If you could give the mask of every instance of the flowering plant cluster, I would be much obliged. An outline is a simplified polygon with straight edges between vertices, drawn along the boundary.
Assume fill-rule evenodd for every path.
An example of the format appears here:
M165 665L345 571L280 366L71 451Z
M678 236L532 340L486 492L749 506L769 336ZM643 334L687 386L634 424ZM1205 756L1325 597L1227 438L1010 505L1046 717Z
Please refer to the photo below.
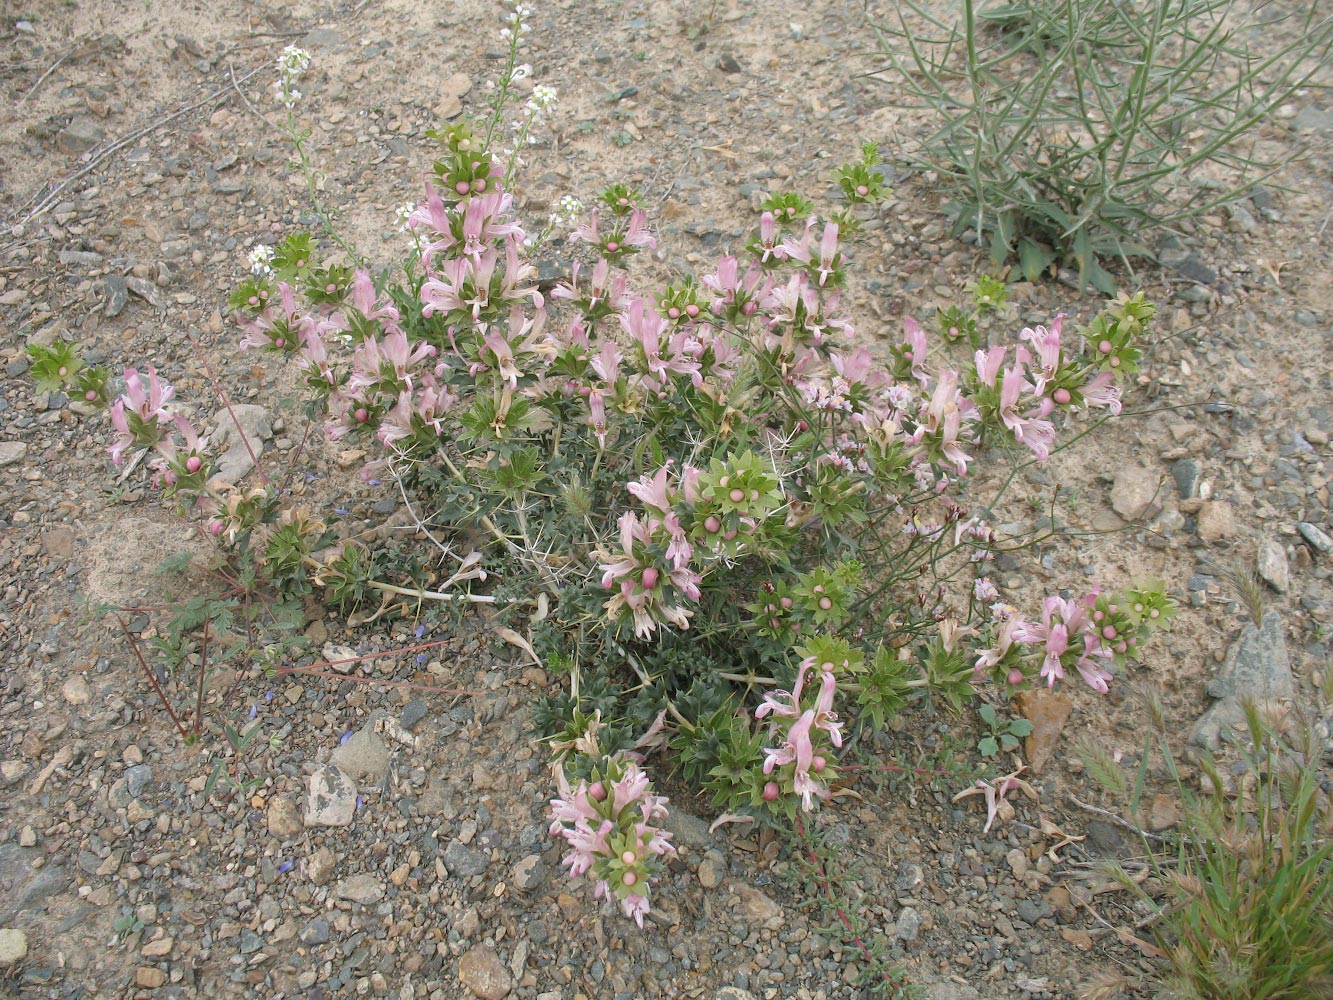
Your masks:
M752 240L702 272L645 295L635 286L634 256L657 245L636 191L610 185L566 235L580 255L549 294L541 290L530 247L582 212L576 199L563 199L540 235L522 225L512 188L519 151L554 103L554 92L535 85L511 132L519 141L499 149L500 122L532 70L518 61L527 15L521 7L509 20L510 57L485 121L442 126L421 201L401 214L412 245L400 275L326 257L315 237L301 232L250 254L251 273L230 300L245 329L242 347L290 358L301 372L327 434L375 452L362 477L395 483L424 532L456 527L464 539L488 538L489 579L510 598L539 604L531 647L552 670L570 676L570 690L533 706L537 727L560 748L550 830L572 848L565 865L641 924L657 859L671 847L656 825L666 811L632 751L645 728L673 750L676 767L727 811L767 823L792 818L833 796L844 727L878 727L916 697L940 697L958 707L990 676L1007 687L1076 675L1101 692L1172 609L1158 587L1072 601L1053 595L1031 621L1003 602L985 567L999 545L1015 546L970 510L962 487L981 460L1042 461L1056 449L1061 428L1093 411L1120 412L1120 378L1135 369L1151 306L1140 297L1119 301L1080 333L1064 316L1020 331L1011 343L978 343L966 365L950 363L948 342L977 336L977 317L941 312L939 339L908 317L882 358L860 343L842 304L857 224L887 192L873 144L834 178L848 205L825 217L796 192L773 193L763 204ZM163 410L168 395L151 371L116 404L117 456L134 442L159 449L165 484L200 495L204 519L230 541L267 516L305 540L317 523L298 514L251 513L242 494L220 508L208 494L202 443ZM348 538L319 566L298 545L285 565L306 568L340 604L378 589L414 593L370 580L374 559ZM1004 286L992 282L977 294L978 307L994 311ZM293 57L280 82L283 95L307 64Z
M616 900L625 915L634 919L641 928L650 907L650 886L659 871L661 857L674 851L670 835L657 825L667 814L667 798L653 794L650 779L630 755L618 754L599 758L591 765L589 774L572 785L564 767L557 764L554 771L560 797L551 800L551 835L562 838L571 849L562 863L573 877L587 876L596 881L595 897Z

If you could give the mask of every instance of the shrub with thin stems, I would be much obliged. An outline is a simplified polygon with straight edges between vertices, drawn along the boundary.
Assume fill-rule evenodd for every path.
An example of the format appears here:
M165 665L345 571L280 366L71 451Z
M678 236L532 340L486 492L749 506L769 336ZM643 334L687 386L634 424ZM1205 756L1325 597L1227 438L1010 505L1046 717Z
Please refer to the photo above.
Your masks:
M983 8L973 0L963 0L961 21L935 14L925 0L905 0L893 6L894 19L873 23L885 62L881 77L895 88L898 106L933 111L934 121L912 158L942 178L956 235L971 229L987 242L997 264L1016 255L1024 276L1033 281L1057 261L1077 266L1081 284L1113 295L1117 284L1102 262L1150 253L1141 238L1239 199L1302 151L1294 142L1279 152L1259 148L1258 129L1302 88L1315 84L1333 43L1333 21L1319 3L1243 3L1233 0L1015 0Z

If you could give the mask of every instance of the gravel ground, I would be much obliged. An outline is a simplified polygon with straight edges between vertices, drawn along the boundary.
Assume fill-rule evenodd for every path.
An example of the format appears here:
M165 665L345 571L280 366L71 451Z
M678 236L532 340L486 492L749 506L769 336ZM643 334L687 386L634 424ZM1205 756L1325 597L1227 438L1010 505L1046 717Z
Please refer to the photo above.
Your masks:
M861 957L790 872L792 848L708 825L711 815L684 790L672 789L677 846L641 933L561 876L559 846L546 835L546 756L529 738L527 704L557 683L498 639L480 612L418 637L408 622L355 627L312 606L305 634L328 659L385 652L334 677L212 675L206 697L218 720L253 711L264 738L226 759L246 788L205 790L223 739L183 746L146 684L114 619L88 612L85 600L139 610L209 585L202 577L154 574L162 556L203 548L139 473L117 480L103 418L30 384L23 346L67 337L113 368L150 360L214 424L210 371L266 417L265 464L295 470L311 501L357 528L402 516L396 499L355 479L356 457L303 437L278 373L255 365L223 311L250 245L303 219L305 188L271 119L271 62L290 41L315 55L301 109L343 229L374 257L398 245L392 207L417 197L435 120L477 100L501 62L497 4L186 2L168 10L92 0L78 5L37 4L1 19L0 116L0 500L0 693L0 991L33 998L152 996L482 998L854 998ZM1255 633L1250 654L1271 683L1313 706L1333 627L1328 460L1333 420L1328 142L1333 112L1316 92L1275 113L1263 141L1324 143L1247 202L1171 239L1137 281L1161 307L1158 340L1124 419L1027 476L1007 506L1014 527L1035 527L1059 489L1058 519L1084 534L1003 558L999 581L1015 604L1058 582L1160 576L1185 608L1136 681L1158 684L1183 740L1216 699L1235 695L1224 655L1246 618L1223 568L1259 565L1273 625ZM554 139L532 150L520 211L540 219L558 197L623 179L648 191L660 242L644 276L678 275L746 237L751 202L773 186L817 188L869 138L893 160L922 122L887 107L887 87L858 75L875 68L859 5L813 0L794 17L774 0L720 3L711 32L693 38L679 3L564 2L537 4L528 61L562 96ZM884 774L818 817L824 838L852 868L835 889L933 1000L1069 996L1091 970L1141 967L1145 957L1115 933L1143 917L1122 894L1104 892L1092 863L1133 853L1138 841L1078 802L1105 805L1068 750L1084 732L1135 766L1144 714L1122 684L1108 700L1073 691L1063 740L1012 820L985 833L975 799L952 803L966 778ZM985 266L982 253L947 236L929 179L903 174L855 258L861 278L856 327L872 343L950 303ZM869 759L931 768L976 737L969 720L915 713L864 749ZM1098 309L1065 284L1015 285L1022 320ZM1154 802L1153 825L1165 830L1177 819L1167 798ZM130 609L128 630L147 639L157 623ZM1056 851L1043 821L1081 839ZM423 659L404 647L440 640Z

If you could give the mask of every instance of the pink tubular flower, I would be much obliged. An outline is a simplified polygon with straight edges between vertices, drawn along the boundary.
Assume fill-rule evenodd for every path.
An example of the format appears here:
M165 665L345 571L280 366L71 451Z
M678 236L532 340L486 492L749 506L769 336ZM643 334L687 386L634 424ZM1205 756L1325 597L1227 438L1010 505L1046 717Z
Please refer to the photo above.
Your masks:
M619 901L622 912L640 926L650 907L649 891L664 855L672 853L671 836L657 825L668 815L666 798L653 794L650 779L629 756L619 755L604 758L592 768L592 782L581 780L572 788L562 764L556 764L556 783L561 797L550 800L550 835L562 838L572 851L561 861L573 877L588 875L596 880L594 898Z
M823 781L816 776L822 768L817 761L813 739L815 730L824 731L835 748L842 745L841 724L832 708L836 690L836 680L830 670L821 671L821 687L813 707L801 709L801 698L807 672L814 674L814 661L808 659L801 664L793 692L779 691L767 693L754 713L756 720L773 714L773 736L783 735L782 742L777 746L764 749L763 774L771 774L778 768L792 765L792 788L802 799L802 807L806 812L814 809L814 798L827 798L829 793ZM779 734L785 725L786 733Z
M1097 375L1080 389L1079 393L1090 406L1105 407L1112 415L1118 415L1121 411L1120 389L1114 382L1114 378L1110 372L1104 372Z
M1042 624L1022 623L1012 631L1015 641L1043 645L1044 657L1040 673L1051 687L1065 675L1066 661L1072 658L1074 666L1088 685L1100 693L1106 693L1111 676L1103 665L1108 655L1086 605L1051 595L1043 602Z
M174 391L170 385L160 381L155 368L148 365L146 384L143 376L133 367L125 369L125 392L112 403L110 417L117 436L109 450L114 464L121 464L126 450L134 444L155 445L162 436L160 423L171 419L166 404L174 397Z

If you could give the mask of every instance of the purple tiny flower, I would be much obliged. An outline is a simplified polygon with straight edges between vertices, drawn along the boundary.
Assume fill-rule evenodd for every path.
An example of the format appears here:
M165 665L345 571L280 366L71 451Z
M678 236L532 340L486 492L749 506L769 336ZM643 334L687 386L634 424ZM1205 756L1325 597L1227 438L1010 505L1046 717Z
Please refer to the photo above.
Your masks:
M345 731L340 738L340 745L344 744L350 740L353 734L349 731Z
M265 703L271 703L274 697L274 692L271 690L267 690L264 696Z
M278 867L279 873L286 874L293 870L295 864L290 860L284 860Z
M252 720L257 717L257 703L252 703L248 716Z
M415 630L415 637L420 640L423 636L425 631L425 626L422 624L418 624Z
M350 513L349 509L344 507L334 507L334 513L340 516L345 516Z
M363 797L357 794L355 806L355 811L359 812L363 806Z
M427 655L423 652L417 655L415 659L416 665L421 665L425 663L427 659Z

